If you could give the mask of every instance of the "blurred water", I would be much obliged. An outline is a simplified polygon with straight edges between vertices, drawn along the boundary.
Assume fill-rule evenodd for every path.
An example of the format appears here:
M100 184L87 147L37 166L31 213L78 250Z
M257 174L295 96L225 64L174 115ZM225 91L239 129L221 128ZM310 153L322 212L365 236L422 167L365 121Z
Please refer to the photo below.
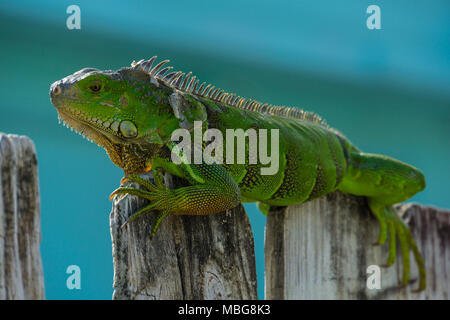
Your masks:
M78 1L82 11L82 29L69 31L65 25L67 1L23 2L1 2L0 7L0 131L28 135L37 145L42 203L42 249L47 299L110 299L112 292L112 270L109 219L111 204L106 197L118 185L123 173L110 162L104 151L58 124L56 113L49 100L48 91L51 83L84 67L116 69L136 60L154 55L171 59L175 68L194 72L203 80L236 93L270 103L304 107L325 117L328 123L344 132L358 147L368 152L382 153L412 164L423 170L427 178L427 189L411 200L443 207L450 207L450 199L448 190L450 154L450 86L449 3L445 1L418 1L413 5L400 1L395 4L378 1L382 11L382 31L368 31L365 27L365 9L370 2L348 0L345 7L321 1L285 1L279 2L259 1L257 8L254 2L229 1L225 2L149 2L121 3L105 6L105 2ZM263 250L265 217L251 204L246 206L254 230L258 273L259 297L263 298ZM82 275L82 290L66 289L66 267L72 264L80 265Z

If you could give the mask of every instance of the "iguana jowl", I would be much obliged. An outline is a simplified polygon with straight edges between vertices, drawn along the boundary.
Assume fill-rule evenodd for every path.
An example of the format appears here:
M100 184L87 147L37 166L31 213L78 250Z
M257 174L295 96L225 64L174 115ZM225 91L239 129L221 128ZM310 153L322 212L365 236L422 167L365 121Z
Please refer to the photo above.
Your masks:
M124 169L126 179L140 184L144 189L121 187L112 192L112 196L119 194L132 194L150 200L150 204L136 213L133 217L152 210L160 211L154 231L167 214L184 214L193 215L210 214L233 208L240 202L257 202L262 212L267 213L271 206L284 206L298 204L324 195L335 190L366 197L371 210L380 223L379 244L385 243L389 235L389 253L387 265L395 263L397 237L400 244L403 263L402 283L407 285L410 275L409 255L412 250L419 269L419 291L426 287L426 274L423 260L408 228L398 216L392 205L408 199L425 188L425 177L418 169L397 160L382 155L362 153L339 132L331 128L317 115L294 108L288 108L263 104L254 100L248 100L199 82L191 73L170 72L171 67L164 67L168 59L153 66L156 58L135 62L129 67L113 71L103 71L91 68L85 68L52 84L50 91L51 100L63 121L81 134L104 148L114 163ZM203 128L215 128L225 134L225 129L278 129L280 138L279 145L279 171L273 175L260 175L261 164L176 164L171 161L171 150L175 147L170 135L178 128L192 129L194 121L203 121ZM161 177L162 170L187 180L188 186L170 190L163 185ZM138 175L152 169L156 183L150 183Z

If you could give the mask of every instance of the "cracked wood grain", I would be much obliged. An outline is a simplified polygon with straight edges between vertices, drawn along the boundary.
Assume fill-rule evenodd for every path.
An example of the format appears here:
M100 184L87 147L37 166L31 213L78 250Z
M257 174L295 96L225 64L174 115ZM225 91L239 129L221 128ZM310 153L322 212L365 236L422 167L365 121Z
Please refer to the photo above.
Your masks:
M427 270L427 289L419 293L412 292L417 286L417 268L411 253L411 282L409 286L401 288L397 285L400 279L402 267L399 249L395 265L386 269L380 266L386 262L388 254L388 245L373 246L377 239L379 229L377 220L371 215L364 198L334 192L322 198L296 206L281 208L269 212L266 229L265 250L266 272L265 277L266 289L266 298L273 299L450 299L450 211L440 210L432 207L415 204L403 204L396 206L399 212L408 224L420 250L424 257ZM366 285L367 277L367 269L368 265L379 265L381 269L381 289L368 289Z
M115 197L110 217L111 234L113 249L114 279L114 288L113 299L257 299L256 276L253 235L248 218L242 205L228 211L206 216L185 216L169 215L161 224L156 236L151 240L151 232L156 214L150 213L133 221L123 228L121 226L129 216L147 202L134 196L127 195ZM166 186L179 185L177 181L171 182L172 177L166 175Z
M40 250L41 233L40 228L40 202L36 150L33 143L28 137L0 133L0 273L0 300L11 299L44 299L44 288L43 271Z

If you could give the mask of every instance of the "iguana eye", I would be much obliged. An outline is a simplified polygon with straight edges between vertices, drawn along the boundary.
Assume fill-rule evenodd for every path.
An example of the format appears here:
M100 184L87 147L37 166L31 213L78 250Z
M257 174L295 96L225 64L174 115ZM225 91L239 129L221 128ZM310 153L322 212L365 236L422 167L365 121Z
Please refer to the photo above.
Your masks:
M92 92L96 93L100 91L101 89L101 84L96 84L89 86L89 88Z

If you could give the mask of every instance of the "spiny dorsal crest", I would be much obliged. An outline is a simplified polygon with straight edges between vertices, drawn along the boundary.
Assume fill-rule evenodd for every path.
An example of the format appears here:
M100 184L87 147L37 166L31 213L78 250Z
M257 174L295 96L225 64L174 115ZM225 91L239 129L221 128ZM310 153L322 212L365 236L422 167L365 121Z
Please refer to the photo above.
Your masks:
M232 106L247 110L268 114L306 120L326 126L326 121L316 114L296 108L283 106L274 106L270 104L264 104L258 101L241 97L235 94L231 94L204 82L199 85L199 81L196 76L192 76L192 72L186 73L179 71L167 72L174 68L169 66L162 68L171 60L164 60L153 66L157 56L154 56L148 60L141 60L137 62L133 61L131 67L144 72L150 76L162 81L167 85L187 93L206 98Z

